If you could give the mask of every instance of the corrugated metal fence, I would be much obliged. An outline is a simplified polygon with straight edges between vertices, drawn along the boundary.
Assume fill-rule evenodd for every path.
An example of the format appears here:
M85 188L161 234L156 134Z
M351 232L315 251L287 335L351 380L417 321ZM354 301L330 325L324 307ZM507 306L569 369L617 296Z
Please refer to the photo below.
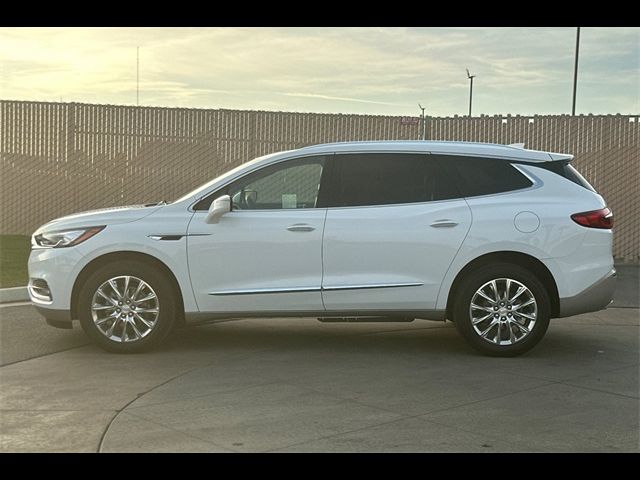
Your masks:
M109 206L173 199L220 173L259 155L319 143L351 140L418 139L422 127L401 117L384 116L138 107L63 103L0 101L0 233L30 233L39 225L55 217L78 211ZM502 116L428 118L427 139L509 143L524 142L528 148L576 154L575 164L605 197L616 214L615 255L621 259L638 260L640 248L639 204L640 148L640 118L627 116L562 116Z

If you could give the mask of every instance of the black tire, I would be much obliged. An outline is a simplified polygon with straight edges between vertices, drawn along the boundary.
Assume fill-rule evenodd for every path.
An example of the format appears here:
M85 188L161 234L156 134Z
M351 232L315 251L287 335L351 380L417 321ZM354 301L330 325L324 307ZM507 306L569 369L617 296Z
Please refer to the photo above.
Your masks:
M102 348L110 352L119 353L136 353L147 351L160 345L172 329L177 315L177 308L176 293L170 280L166 278L165 274L152 266L139 261L128 261L120 260L101 267L91 274L80 291L78 301L78 316L82 327L86 334ZM139 278L148 284L154 291L158 301L158 316L148 334L142 338L124 342L112 340L105 335L94 322L91 307L93 299L99 287L110 279L121 276L130 276Z
M473 271L463 280L457 291L453 306L453 320L458 330L468 343L478 351L486 355L504 357L513 357L524 353L534 347L543 337L549 325L551 308L549 294L540 280L532 273L521 266L507 263L502 263L485 266ZM492 280L507 278L514 280L527 287L535 299L537 310L537 314L535 323L528 333L519 340L509 345L500 345L496 343L496 338L502 339L511 333L507 328L517 333L522 334L518 327L510 323L494 326L490 333L497 335L491 340L485 339L474 329L470 309L472 300L477 291L484 285ZM493 315L478 329L484 329L494 318L495 314L487 312ZM496 332L499 327L503 329L500 335ZM485 305L489 306L488 301Z

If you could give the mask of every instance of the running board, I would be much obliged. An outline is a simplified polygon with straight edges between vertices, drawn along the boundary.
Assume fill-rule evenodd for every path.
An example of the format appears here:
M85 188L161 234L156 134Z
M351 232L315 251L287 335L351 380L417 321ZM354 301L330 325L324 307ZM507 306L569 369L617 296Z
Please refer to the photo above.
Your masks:
M399 316L395 317L391 316L371 316L369 317L318 317L318 321L325 323L353 323L376 322L413 322L415 318L409 317L403 317Z

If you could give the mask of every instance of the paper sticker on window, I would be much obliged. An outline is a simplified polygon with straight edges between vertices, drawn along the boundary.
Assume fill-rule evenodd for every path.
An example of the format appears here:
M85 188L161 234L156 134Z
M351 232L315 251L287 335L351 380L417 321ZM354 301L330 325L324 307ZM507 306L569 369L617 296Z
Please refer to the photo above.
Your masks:
M290 209L297 208L297 194L282 194L282 208L285 209Z

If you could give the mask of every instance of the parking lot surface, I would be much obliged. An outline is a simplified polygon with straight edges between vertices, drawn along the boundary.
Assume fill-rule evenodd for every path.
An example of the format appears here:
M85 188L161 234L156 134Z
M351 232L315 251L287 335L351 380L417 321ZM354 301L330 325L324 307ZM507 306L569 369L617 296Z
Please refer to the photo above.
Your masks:
M330 452L420 452L639 451L639 314L633 288L626 288L631 296L616 298L616 308L566 319L553 320L545 338L534 350L518 358L491 358L478 355L465 344L451 323L419 321L397 324L323 324L314 319L254 319L183 329L163 348L144 355L117 355L106 353L89 343L80 329L60 330L47 327L31 306L1 306L0 316L0 451L141 451L252 452L273 451Z

